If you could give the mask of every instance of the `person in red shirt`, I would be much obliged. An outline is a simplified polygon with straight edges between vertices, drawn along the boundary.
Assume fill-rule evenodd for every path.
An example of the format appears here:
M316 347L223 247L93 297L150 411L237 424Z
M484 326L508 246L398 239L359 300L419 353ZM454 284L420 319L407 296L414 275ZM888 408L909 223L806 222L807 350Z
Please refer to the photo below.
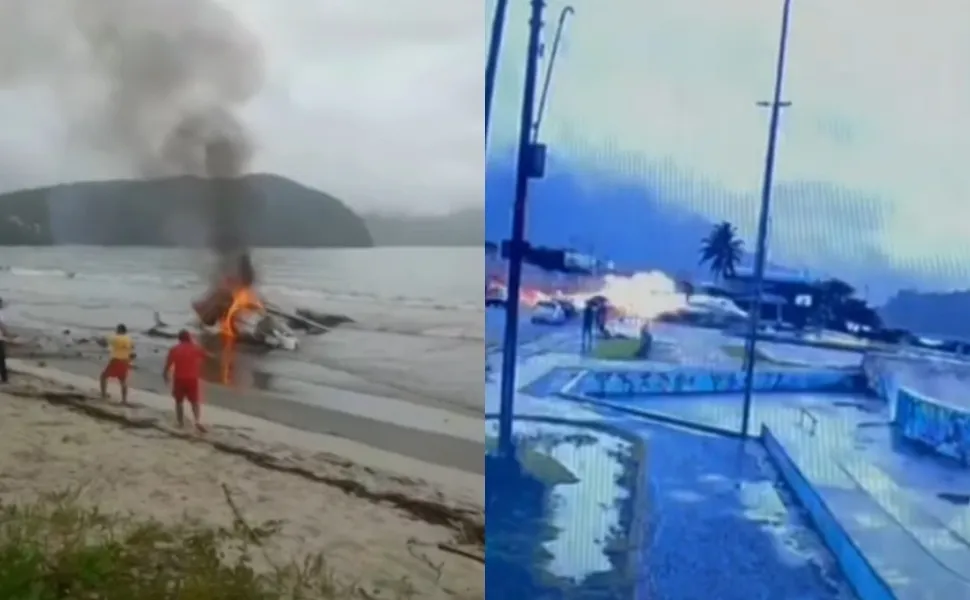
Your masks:
M193 341L190 333L186 330L181 330L178 335L178 343L169 350L163 373L163 377L167 383L171 381L172 395L176 404L176 416L179 427L184 427L184 404L187 400L190 405L196 429L202 433L206 432L206 428L201 422L201 407L202 403L200 382L202 366L206 357L205 351Z

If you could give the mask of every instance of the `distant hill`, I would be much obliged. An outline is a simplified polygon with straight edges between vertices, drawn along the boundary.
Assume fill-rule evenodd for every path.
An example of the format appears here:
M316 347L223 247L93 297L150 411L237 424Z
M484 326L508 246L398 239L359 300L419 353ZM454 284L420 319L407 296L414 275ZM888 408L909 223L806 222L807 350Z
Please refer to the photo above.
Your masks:
M205 244L209 235L206 223L234 224L250 245L261 247L372 247L373 240L364 220L337 198L282 177L261 174L247 176L237 181L223 182L193 177L181 177L146 181L126 180L75 183L0 194L0 245L127 245L160 246Z
M366 216L366 222L377 246L480 246L484 239L485 213L482 209L474 208L454 212L440 216L430 216L395 214L374 214Z
M712 222L692 212L662 201L641 185L619 183L605 179L599 180L588 174L577 176L562 170L550 169L544 179L532 183L528 206L527 237L533 244L560 248L570 247L614 261L625 268L660 269L672 274L698 271L700 241L710 232ZM508 239L511 223L512 194L508 191L514 189L514 168L491 164L486 176L486 202L485 237L489 240Z
M551 158L544 178L531 183L527 211L526 236L532 244L560 248L571 248L613 261L623 269L659 269L673 276L707 276L707 269L698 265L700 241L710 233L713 222L688 208L664 198L662 191L641 180L579 168L569 163L558 163ZM925 285L919 274L898 271L878 252L867 249L859 261L850 263L825 255L813 265L812 275L820 278L837 277L865 290L867 297L886 298L897 289ZM769 267L780 269L793 268L801 271L805 266L784 263L785 247L792 248L804 242L798 235L797 220L812 215L811 207L819 202L827 210L841 210L838 197L824 184L778 184L776 196L790 206L800 207L798 212L789 208L789 220L781 224L776 212L769 252L776 260L769 262ZM486 239L496 241L507 239L510 231L514 169L511 162L495 160L489 163L486 175ZM746 201L728 191L713 188L706 191L712 205ZM753 262L751 254L745 254L741 264L749 266ZM781 240L778 234L784 223L789 238ZM850 225L856 224L849 219L859 211L849 211L846 218ZM745 240L746 250L753 251L753 240ZM816 240L813 246L824 247Z
M970 339L970 291L960 291L937 293L928 293L904 290L892 297L879 312L881 316L888 326L909 330L921 335L945 338Z

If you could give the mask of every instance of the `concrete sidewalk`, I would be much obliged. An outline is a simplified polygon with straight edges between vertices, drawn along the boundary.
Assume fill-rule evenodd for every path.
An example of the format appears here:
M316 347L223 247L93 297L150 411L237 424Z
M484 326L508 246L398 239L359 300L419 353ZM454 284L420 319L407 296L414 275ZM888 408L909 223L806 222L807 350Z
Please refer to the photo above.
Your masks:
M634 579L638 597L689 600L709 597L721 600L780 599L850 599L854 596L840 576L830 554L786 496L778 492L778 476L759 449L732 439L695 433L611 410L607 407L575 402L558 396L558 391L584 370L590 361L571 354L538 353L523 360L518 367L515 432L527 435L526 425L536 418L566 423L597 423L640 438L646 447L644 460L636 466L650 491L638 498L646 514L639 520L640 530L614 542L622 549L610 555L615 562L637 561L637 569L626 574ZM609 472L576 449L556 448L553 456L576 473L589 489L550 530L567 531L578 524L597 523L613 505L598 498L615 487ZM573 564L604 554L603 540L575 538L568 545L544 547L553 562ZM573 583L591 598L629 598L596 587L607 575L593 572ZM486 412L493 416L498 410L498 382L486 384ZM669 403L684 405L683 399L673 398Z

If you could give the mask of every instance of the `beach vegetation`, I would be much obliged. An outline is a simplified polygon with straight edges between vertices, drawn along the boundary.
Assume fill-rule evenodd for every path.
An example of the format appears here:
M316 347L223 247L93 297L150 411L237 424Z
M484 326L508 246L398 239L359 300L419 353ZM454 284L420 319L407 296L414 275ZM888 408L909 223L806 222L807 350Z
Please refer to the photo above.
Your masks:
M212 528L188 519L173 524L108 513L82 504L77 493L68 492L45 496L25 504L0 504L0 598L7 600L69 600L87 598L105 600L305 600L388 598L412 598L413 591L402 585L378 592L339 582L322 553L298 562L276 562L265 547L280 527L277 521L250 526L233 506L234 519L232 527Z
M541 439L520 438L516 440L515 451L523 470L548 488L561 484L570 484L578 482L576 475L564 465L553 457L546 451L538 447L541 443ZM497 438L490 436L486 436L486 452L493 453L497 450Z
M738 236L735 226L729 222L725 221L714 225L708 236L702 240L700 252L700 264L706 264L717 280L721 280L725 278L734 276L737 268L744 254L744 247L743 242Z
M755 348L755 364L771 365L778 366L795 366L788 362L778 360L765 353L760 349ZM746 348L742 345L728 344L721 347L721 349L726 355L743 363L746 356Z
M618 360L622 361L637 360L643 360L640 356L640 350L642 342L640 339L626 338L611 338L598 340L594 346L591 357L602 360Z

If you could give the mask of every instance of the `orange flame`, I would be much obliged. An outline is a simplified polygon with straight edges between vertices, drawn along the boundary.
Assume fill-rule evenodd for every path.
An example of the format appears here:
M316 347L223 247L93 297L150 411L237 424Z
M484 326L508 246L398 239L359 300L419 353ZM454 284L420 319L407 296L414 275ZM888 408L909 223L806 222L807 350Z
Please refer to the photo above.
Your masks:
M220 321L220 331L228 340L233 340L238 336L235 327L235 319L242 311L249 311L261 313L265 312L265 308L255 291L247 287L241 287L234 290L232 296L232 303Z

